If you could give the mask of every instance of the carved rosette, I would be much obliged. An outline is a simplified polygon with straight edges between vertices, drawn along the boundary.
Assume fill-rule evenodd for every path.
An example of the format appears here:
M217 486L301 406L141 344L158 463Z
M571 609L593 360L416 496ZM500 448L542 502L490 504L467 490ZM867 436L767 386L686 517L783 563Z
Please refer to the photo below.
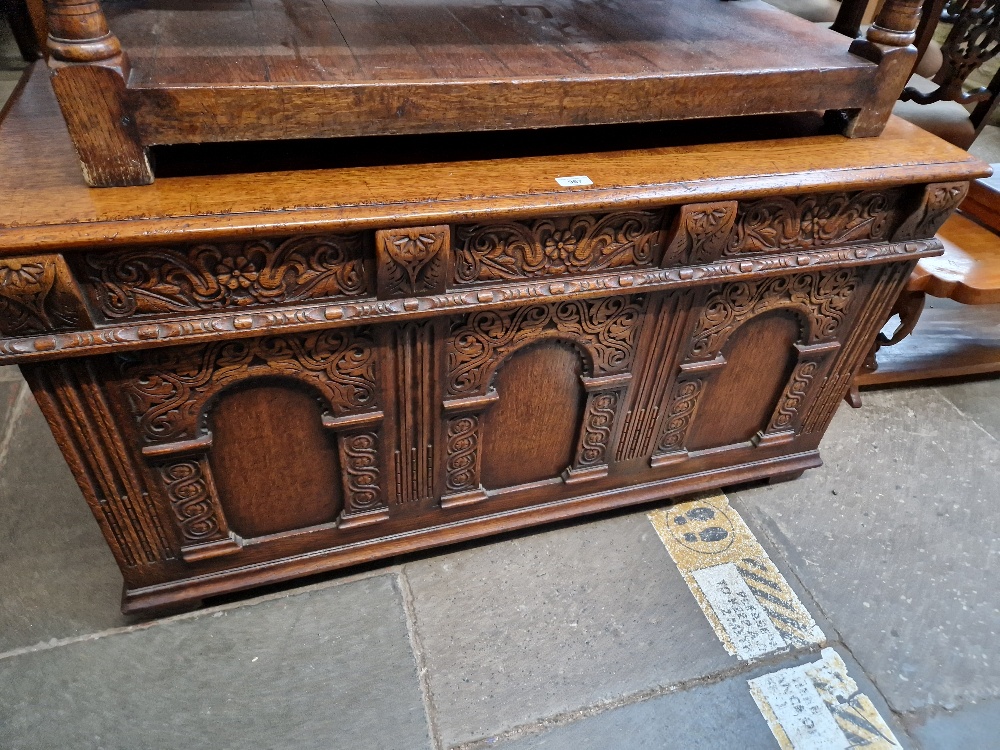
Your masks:
M586 215L540 220L528 223L516 222L497 224L461 226L456 229L456 244L453 280L456 284L496 281L520 280L566 274L580 274L618 268L651 266L654 262L661 238L663 211L627 211L598 216Z
M450 227L446 225L425 227L379 230L374 234L378 261L378 295L381 300L425 294L439 293L445 291L450 254Z
M23 336L82 327L91 328L92 324L80 291L61 255L45 255L20 258L0 259L0 333L6 336Z
M332 235L328 236L299 236L286 239L197 245L184 248L153 248L88 255L77 268L92 303L107 320L117 321L158 315L240 309L253 306L286 304L311 300L365 297L370 286L363 259L362 235Z
M665 267L682 263L689 264L709 263L718 260L723 254L729 243L736 217L738 205L736 201L723 201L711 203L682 205L675 220L661 266Z

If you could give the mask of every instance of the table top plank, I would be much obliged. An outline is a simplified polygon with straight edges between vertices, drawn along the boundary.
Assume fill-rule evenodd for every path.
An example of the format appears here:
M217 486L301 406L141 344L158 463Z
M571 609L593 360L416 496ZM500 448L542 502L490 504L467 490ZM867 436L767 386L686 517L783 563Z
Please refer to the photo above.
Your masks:
M897 118L879 138L849 139L837 134L672 146L669 127L659 142L656 131L639 149L613 135L632 131L602 130L603 147L585 153L556 153L421 163L419 150L410 154L410 162L203 176L159 177L152 186L96 189L86 186L43 66L36 65L10 103L0 133L0 254L157 242L183 226L192 236L245 236L275 232L325 231L391 224L405 225L500 217L515 211L525 215L540 215L561 210L598 210L760 196L795 191L875 188L919 182L971 179L990 173L987 165L963 151ZM561 188L555 177L586 175L593 185ZM511 134L496 134L496 151L510 150Z

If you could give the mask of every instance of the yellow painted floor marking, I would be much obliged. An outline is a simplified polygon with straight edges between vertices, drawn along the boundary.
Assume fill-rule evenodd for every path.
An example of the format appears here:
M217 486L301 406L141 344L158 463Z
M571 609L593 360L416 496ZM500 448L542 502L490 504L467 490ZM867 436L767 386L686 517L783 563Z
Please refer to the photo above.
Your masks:
M724 494L715 494L649 513L649 519L720 640L728 652L745 661L791 648L823 644L825 636Z
M891 750L901 746L868 697L859 691L857 684L848 676L846 664L833 648L825 648L819 661L785 669L747 681L752 695L783 750L845 750L861 746L868 750Z

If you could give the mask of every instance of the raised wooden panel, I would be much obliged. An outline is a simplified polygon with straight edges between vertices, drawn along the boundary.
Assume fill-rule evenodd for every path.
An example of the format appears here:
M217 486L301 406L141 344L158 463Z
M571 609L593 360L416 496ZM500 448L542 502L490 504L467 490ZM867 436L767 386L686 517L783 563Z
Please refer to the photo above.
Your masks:
M779 310L758 316L743 324L733 333L723 350L727 363L707 386L689 436L687 446L690 451L747 442L760 430L765 428L792 372L796 359L794 344L800 336L801 326L796 314L787 310Z
M500 367L495 380L499 401L490 408L483 419L482 484L488 489L512 486L559 476L573 461L577 434L585 397L580 379L582 365L579 353L569 345L556 341L549 341L519 351Z
M210 462L222 505L231 529L241 536L249 538L334 522L342 506L335 437L322 427L320 403L312 393L291 383L270 382L225 392L210 413L209 423L213 438Z

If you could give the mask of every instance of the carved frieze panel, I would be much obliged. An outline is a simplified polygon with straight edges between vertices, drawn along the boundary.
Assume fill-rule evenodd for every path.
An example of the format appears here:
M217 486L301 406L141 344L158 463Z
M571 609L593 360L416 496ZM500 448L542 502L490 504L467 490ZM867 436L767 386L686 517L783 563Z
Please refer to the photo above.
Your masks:
M312 333L230 341L154 350L134 355L121 355L118 360L123 384L144 441L153 445L192 439L202 427L207 403L224 388L243 379L254 377L286 377L305 382L316 390L333 417L377 409L374 344L367 328L329 330Z
M447 345L447 394L453 396L465 396L484 393L498 364L520 347L545 338L561 338L578 344L588 360L584 369L594 375L600 375L624 372L631 368L646 298L639 295L631 297L621 296L524 306L511 310L481 311L456 319L452 325Z
M934 236L944 223L965 198L969 189L969 182L955 182L953 183L936 183L925 186L917 206L902 224L893 237L894 241L929 238Z
M347 235L298 236L282 240L257 239L253 241L195 245L177 248L152 247L126 251L89 254L77 264L77 271L92 303L106 319L114 321L165 314L240 309L254 306L296 303L308 300L364 297L371 294L369 278L364 263L362 234Z
M528 222L461 226L457 228L453 280L455 284L495 281L520 280L566 274L580 274L617 268L650 266L655 262L661 242L663 211L629 211L610 214L549 218Z
M796 197L775 197L741 204L725 255L778 252L844 245L856 243L888 240L900 219L901 191L815 194Z
M374 233L378 263L378 297L384 299L443 292L446 286L450 252L450 227L446 225L437 226L379 230Z
M22 336L76 328L91 328L92 324L80 291L61 255L44 255L19 258L0 259L0 333L7 336Z
M719 288L709 295L704 311L696 327L688 348L687 361L710 359L717 355L733 330L744 321L769 310L785 307L800 310L807 324L806 339L811 343L836 338L846 317L850 301L862 278L862 271L857 268L844 268L832 270L731 283Z

